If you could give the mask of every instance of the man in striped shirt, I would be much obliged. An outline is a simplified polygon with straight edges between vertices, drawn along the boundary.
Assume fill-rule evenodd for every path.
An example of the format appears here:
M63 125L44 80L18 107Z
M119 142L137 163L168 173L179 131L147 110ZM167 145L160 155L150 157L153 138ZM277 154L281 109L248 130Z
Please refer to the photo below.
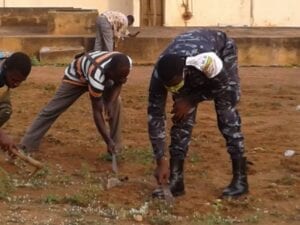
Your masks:
M134 18L131 14L127 16L120 12L116 11L105 11L98 16L96 22L96 35L94 47L94 50L109 51L113 51L120 39L122 39L126 36L135 37L139 32L132 34L128 31L128 27L134 23Z
M25 134L21 141L21 146L25 152L30 152L38 150L42 138L58 117L84 93L88 91L89 93L92 106L94 121L99 132L107 145L108 152L113 153L118 151L121 146L121 133L120 126L121 106L120 93L122 85L127 82L127 77L130 71L132 63L131 59L125 54L118 52L108 52L94 51L82 55L74 59L71 63L65 70L65 74L61 84L51 101L43 108ZM108 112L109 124L110 127L109 132L106 127L103 113Z

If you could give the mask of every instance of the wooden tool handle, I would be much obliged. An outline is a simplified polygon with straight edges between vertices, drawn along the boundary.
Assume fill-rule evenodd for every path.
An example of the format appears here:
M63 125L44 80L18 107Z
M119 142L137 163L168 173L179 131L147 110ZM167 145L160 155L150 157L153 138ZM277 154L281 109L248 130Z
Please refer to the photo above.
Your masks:
M9 151L11 151L11 153L18 157L22 160L26 162L39 169L43 168L44 164L39 161L27 155L26 155L21 151L17 148L13 148Z

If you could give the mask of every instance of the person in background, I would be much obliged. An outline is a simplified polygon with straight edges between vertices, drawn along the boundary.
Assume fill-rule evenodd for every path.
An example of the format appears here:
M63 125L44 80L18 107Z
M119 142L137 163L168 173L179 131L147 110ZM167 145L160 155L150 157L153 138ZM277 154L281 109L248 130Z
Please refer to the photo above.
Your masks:
M0 52L0 88L5 91L0 95L0 128L9 120L12 113L12 108L10 98L10 90L18 87L22 82L26 80L31 71L31 61L28 55L22 52L16 52L12 53L6 52ZM0 129L0 148L5 151L8 151L12 149L17 147L15 143L12 138L3 131L3 129Z
M159 185L169 183L170 190L174 196L179 196L185 194L184 175L184 163L188 150L197 111L198 103L208 100L214 101L218 127L226 142L227 150L231 158L233 178L230 184L223 190L222 197L236 197L244 194L248 192L248 186L246 168L246 157L244 157L244 137L241 130L241 119L238 112L237 107L240 97L240 83L238 73L237 48L234 41L223 32L214 30L204 29L198 29L181 34L175 38L163 52L156 63L150 82L148 105L148 128L149 136L157 163L155 171L155 176ZM171 141L169 148L170 158L168 164L166 155L165 146L166 133L165 128L166 117L165 109L168 92L172 94L173 101L172 118L172 125L170 133ZM164 192L160 186L152 194L153 197L164 198ZM211 162L212 165L218 162Z
M64 76L61 84L50 102L42 109L26 132L21 141L20 146L24 152L34 152L38 150L43 137L58 117L66 110L84 93L89 92L93 113L94 122L100 134L103 138L107 146L108 153L115 153L119 151L121 147L121 101L120 94L122 86L126 83L132 64L131 58L121 52L112 52L94 51L92 52L84 53L78 56L66 67ZM110 130L106 129L105 114L107 114L108 121Z
M127 36L134 37L138 35L139 31L134 34L132 34L128 31L128 27L134 23L134 17L131 15L127 15L127 16L120 12L116 11L105 11L98 16L96 20L96 35L95 39L94 50L107 51L114 51L118 44L120 40Z

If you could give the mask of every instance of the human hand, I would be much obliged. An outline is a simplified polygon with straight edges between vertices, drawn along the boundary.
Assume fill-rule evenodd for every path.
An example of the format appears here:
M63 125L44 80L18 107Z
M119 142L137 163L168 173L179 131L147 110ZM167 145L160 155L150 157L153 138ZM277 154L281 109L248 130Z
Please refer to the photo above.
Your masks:
M105 109L104 109L106 121L109 122L112 120L112 115L113 109L114 109L112 104L105 104L105 108L104 106Z
M136 37L140 32L141 31L137 31L137 32L133 34L130 34L127 36L132 37Z
M107 151L110 155L115 154L116 154L116 151L115 146L116 148L115 142L111 139L110 139L107 144Z
M5 151L10 152L10 151L12 148L16 148L16 146L13 140L8 136L4 134L2 134L0 140L0 145L1 149Z
M166 157L163 156L162 158L157 160L157 165L154 172L154 175L159 185L166 184L168 183L170 173L169 170L169 166Z
M175 115L172 116L172 120L174 123L179 122L184 119L186 118L186 116L194 110L194 107L188 100L184 99L178 99L174 101L173 108L171 112L171 113Z

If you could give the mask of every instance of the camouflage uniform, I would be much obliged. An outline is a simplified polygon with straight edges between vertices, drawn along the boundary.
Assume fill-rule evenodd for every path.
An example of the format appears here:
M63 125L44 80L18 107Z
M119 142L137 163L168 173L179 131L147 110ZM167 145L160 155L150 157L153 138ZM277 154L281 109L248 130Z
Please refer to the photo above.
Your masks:
M161 55L170 54L176 54L185 58L207 52L215 52L223 62L223 69L216 77L209 79L201 72L191 67L185 67L184 71L185 75L185 83L178 93L173 95L173 100L180 98L185 97L194 103L194 107L183 121L173 124L171 131L171 143L169 147L171 158L184 159L187 153L192 131L195 121L198 103L207 100L213 100L215 104L215 108L217 115L218 127L226 141L227 149L229 153L232 157L243 154L244 150L243 135L241 131L241 120L236 107L240 97L240 87L238 74L237 55L237 50L234 41L226 36L226 34L220 31L197 29L199 30L190 31L177 36ZM148 105L148 130L154 153L157 160L164 155L165 143L166 136L165 127L166 120L165 109L167 95L167 91L159 77L155 68L154 69L150 83Z

